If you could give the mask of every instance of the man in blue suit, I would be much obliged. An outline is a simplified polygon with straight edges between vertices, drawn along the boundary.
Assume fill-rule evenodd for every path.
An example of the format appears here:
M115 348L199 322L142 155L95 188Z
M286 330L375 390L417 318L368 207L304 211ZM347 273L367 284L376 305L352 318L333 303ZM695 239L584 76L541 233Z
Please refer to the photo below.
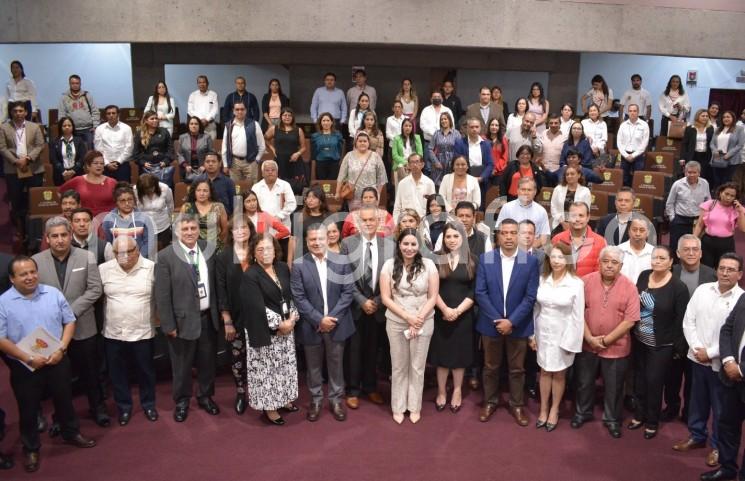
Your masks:
M481 335L484 354L483 382L484 398L479 420L486 423L495 411L498 403L499 370L503 355L506 351L509 370L510 412L520 426L527 427L528 419L524 410L525 359L528 339L534 332L533 319L533 309L539 282L538 259L518 249L518 223L513 219L504 219L499 226L498 236L500 248L481 255L477 272L475 293L479 311L476 329Z
M490 142L481 138L482 123L478 118L469 118L467 124L467 136L462 138L457 139L454 145L454 158L463 155L468 161L471 175L479 178L482 196L481 205L484 205L485 194L489 186L489 180L492 176L494 164ZM451 166L446 167L451 170Z
M296 261L292 270L291 287L294 300L301 317L301 323L298 338L304 347L307 369L307 383L312 397L311 404L306 416L309 421L314 422L319 418L323 399L322 377L323 357L325 352L328 375L330 409L336 421L345 421L346 411L343 404L344 384L343 366L345 341L356 331L351 310L354 285L350 265L337 259L330 259L328 255L326 229L322 224L315 224L308 228L306 237L309 253Z

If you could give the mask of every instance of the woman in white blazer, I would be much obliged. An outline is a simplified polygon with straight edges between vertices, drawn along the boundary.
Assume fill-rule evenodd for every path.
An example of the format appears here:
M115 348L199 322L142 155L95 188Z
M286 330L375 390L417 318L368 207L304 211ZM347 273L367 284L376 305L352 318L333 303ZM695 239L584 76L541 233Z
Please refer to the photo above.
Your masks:
M481 191L478 178L468 174L469 164L468 160L463 156L458 156L453 159L451 166L452 173L444 175L441 183L439 193L445 201L446 211L451 214L459 201L469 201L473 203L476 210L478 210L481 200Z
M590 190L584 185L585 181L581 171L574 167L569 166L564 169L560 185L558 185L554 188L551 199L551 225L552 231L562 225L564 231L567 227L564 222L567 222L566 215L568 213L569 207L573 202L582 202L586 203L589 209L592 202L592 196Z
M534 307L535 334L529 339L530 347L537 351L537 362L541 369L539 385L541 394L541 405L536 427L551 431L555 429L558 422L560 405L563 397L566 379L566 371L573 363L575 354L582 351L584 327L584 310L585 306L583 281L576 276L571 249L568 245L559 243L548 249L548 257L544 262Z

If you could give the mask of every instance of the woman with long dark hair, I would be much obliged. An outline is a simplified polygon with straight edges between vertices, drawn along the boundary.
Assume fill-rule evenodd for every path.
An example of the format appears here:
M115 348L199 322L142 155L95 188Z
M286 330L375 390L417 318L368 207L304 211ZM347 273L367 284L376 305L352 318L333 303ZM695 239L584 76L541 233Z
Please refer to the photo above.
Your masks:
M186 202L181 206L181 213L196 215L198 219L200 232L200 239L213 242L218 252L221 250L227 237L227 227L228 215L222 203L216 201L214 188L211 182L206 178L193 182L189 189Z
M155 111L159 121L159 127L165 128L169 133L173 137L173 123L175 115L176 106L175 101L169 94L167 86L165 82L161 80L156 84L153 95L149 97L144 110L147 111Z
M493 164L493 171L491 175L491 185L500 185L502 176L506 169L509 159L509 151L508 140L505 131L502 127L500 119L494 118L489 121L487 128L486 138L491 145Z
M540 82L534 82L531 86L528 96L528 112L532 112L535 116L535 126L537 135L541 135L546 129L546 122L550 107L549 101L546 99L543 86Z
M737 229L745 232L745 209L738 200L740 194L737 185L732 182L721 184L717 189L715 198L707 201L700 205L701 212L693 230L693 235L701 238L702 250L702 263L716 270L721 255L727 252L735 252L735 246L734 235Z
M573 149L574 150L580 152L582 160L583 167L589 168L593 168L595 162L595 158L593 150L589 141L585 134L583 122L575 121L572 125L569 136L567 138L561 152L560 161L560 165L563 166L567 164L566 159L569 151Z
M278 125L273 125L266 131L265 138L267 147L276 159L280 178L289 182L297 196L301 193L305 183L305 168L302 156L305 151L305 136L303 130L297 126L294 111L287 106L281 109L280 121Z
M690 161L697 161L701 166L701 174L708 182L713 183L710 161L712 156L711 145L715 129L709 122L709 115L707 109L699 109L696 112L690 125L686 127L681 145L681 157L679 161L678 172L683 172L686 163Z
M280 81L274 78L269 81L267 93L264 94L261 103L262 116L261 125L262 130L266 132L270 126L274 126L279 125L281 113L282 109L291 105L289 99L282 91Z
M745 128L736 125L736 118L734 112L727 111L722 114L720 126L716 130L710 142L710 146L712 153L711 166L714 188L732 180L736 170L742 169L742 163L741 152L745 143ZM737 178L742 180L742 172Z
M420 420L424 377L427 354L434 327L434 309L439 288L439 276L434 263L429 259L423 258L420 249L420 243L416 229L406 229L400 234L394 258L385 261L380 274L380 288L382 301L386 308L386 329L390 345L392 373L391 384L391 404L394 422L400 424L404 421L404 412L409 411L411 423L416 423Z
M680 76L676 75L672 75L669 80L664 91L660 96L658 102L658 106L662 115L660 126L660 135L667 135L669 122L672 120L685 120L691 109L691 106L689 98L685 91Z
M436 130L428 146L429 154L429 164L425 167L430 177L439 189L444 175L450 172L450 168L454 154L454 149L456 141L462 137L459 131L454 127L453 118L450 113L444 112L440 114L439 122L440 128Z
M420 136L416 134L414 124L409 118L403 120L401 127L401 134L395 137L391 146L392 168L392 172L394 180L394 186L397 186L399 181L409 174L406 170L408 163L408 158L413 152L423 157L423 149Z
M174 210L174 199L171 189L165 183L159 182L157 178L150 174L144 174L139 176L135 187L136 201L137 208L142 212L150 216L154 227L154 231L157 237L158 250L161 250L171 243L172 238L171 223Z
M174 158L171 137L167 129L159 126L158 114L154 111L146 111L143 115L138 129L133 138L133 152L132 157L138 164L142 172L151 174L173 188L173 168L171 164Z
M213 142L211 136L203 131L203 127L198 117L190 116L187 119L187 132L180 135L176 145L178 161L181 169L181 177L185 183L190 183L205 171L203 164L207 153L213 150Z
M50 161L53 167L54 184L58 186L74 177L84 173L83 166L83 159L88 149L84 141L79 137L74 137L75 126L71 117L62 117L58 122L59 137L50 146Z
M372 111L370 104L370 97L364 92L359 95L356 105L350 112L348 122L349 137L355 140L357 132L364 129L364 116L367 112Z
M316 179L335 179L338 175L339 167L342 156L344 143L343 137L335 128L335 124L333 116L329 112L324 112L319 115L316 125L316 130L311 137L311 159L315 160L316 164Z
M473 364L473 352L474 332L472 308L474 304L474 286L478 260L470 251L465 231L461 223L447 222L442 230L442 247L437 253L439 260L438 270L440 282L439 293L437 297L434 327L431 349L431 364L437 365L437 377L438 393L435 402L437 411L444 410L447 400L446 388L448 376L452 371L453 383L453 390L450 402L450 411L456 413L460 410L462 399L461 390L465 369Z
M613 94L612 88L610 89L605 80L601 75L594 75L591 80L592 88L585 93L581 99L581 107L585 113L589 110L589 106L594 104L598 106L600 115L602 117L607 117L612 106Z

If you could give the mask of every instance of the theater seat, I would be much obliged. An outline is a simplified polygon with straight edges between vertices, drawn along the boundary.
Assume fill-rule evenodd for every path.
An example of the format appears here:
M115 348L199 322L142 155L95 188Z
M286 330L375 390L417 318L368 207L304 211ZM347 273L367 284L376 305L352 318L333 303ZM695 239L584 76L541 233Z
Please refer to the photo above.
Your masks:
M663 173L667 175L674 175L675 165L674 153L670 151L650 151L646 153L644 170Z

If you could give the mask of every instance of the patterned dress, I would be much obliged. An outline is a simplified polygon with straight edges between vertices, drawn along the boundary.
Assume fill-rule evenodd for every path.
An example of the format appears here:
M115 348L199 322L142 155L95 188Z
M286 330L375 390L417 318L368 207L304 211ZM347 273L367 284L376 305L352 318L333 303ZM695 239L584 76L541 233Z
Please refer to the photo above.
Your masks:
M206 241L215 243L217 254L223 249L223 242L221 236L221 231L220 220L221 214L226 212L222 203L218 202L212 202L209 210L204 216L199 212L195 205L187 202L182 207L182 213L197 215L199 223L200 234L199 238Z

